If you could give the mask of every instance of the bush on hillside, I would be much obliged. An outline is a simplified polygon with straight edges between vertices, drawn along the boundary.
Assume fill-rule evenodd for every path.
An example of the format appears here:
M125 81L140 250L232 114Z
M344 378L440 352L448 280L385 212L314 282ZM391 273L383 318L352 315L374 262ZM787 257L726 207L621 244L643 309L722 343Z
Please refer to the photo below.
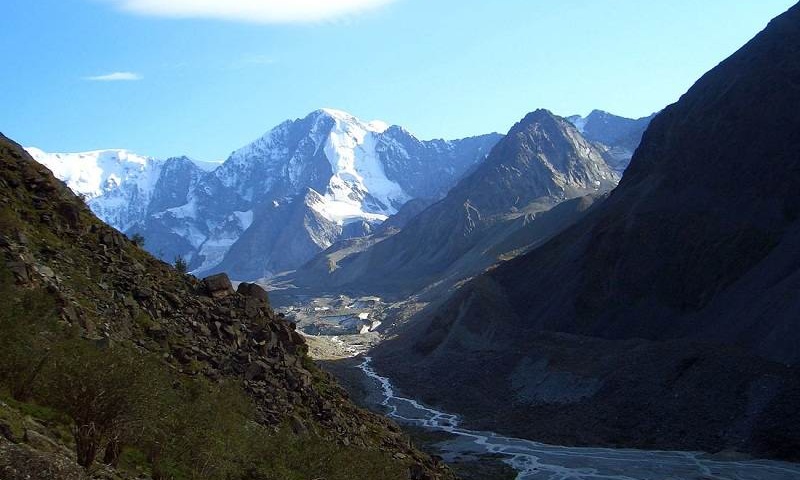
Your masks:
M44 291L37 289L19 289L15 287L13 276L4 263L0 265L0 305L4 305L0 310L0 381L15 400L26 400L32 395L35 383L46 363L48 356L47 352L49 341L48 336L54 327L57 318L55 305L51 297Z

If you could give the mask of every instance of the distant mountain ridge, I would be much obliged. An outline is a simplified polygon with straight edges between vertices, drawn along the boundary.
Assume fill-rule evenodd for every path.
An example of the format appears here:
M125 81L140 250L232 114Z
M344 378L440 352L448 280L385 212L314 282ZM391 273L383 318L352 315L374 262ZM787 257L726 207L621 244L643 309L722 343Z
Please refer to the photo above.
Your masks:
M609 164L615 172L622 174L629 164L635 150L638 146L644 132L656 114L636 119L625 118L600 110L594 110L587 116L574 115L567 118L581 133L586 138L601 145L608 159Z
M553 212L561 218L556 222L546 213L561 202L586 195L601 195L614 187L620 177L608 166L602 150L584 138L571 123L545 110L535 110L518 122L494 148L487 159L461 181L440 201L428 207L406 222L401 230L387 238L360 244L366 247L364 251L354 251L352 245L342 245L347 252L326 251L296 272L277 280L314 291L332 292L341 290L402 297L436 282L449 284L475 274L497 262L500 254L494 247L506 244L508 249L524 248L553 234L586 211L586 205L573 204L576 210L560 209ZM538 217L548 218L546 229L537 226ZM529 232L526 236L514 232Z
M161 160L122 150L108 150L70 154L51 154L29 147L33 157L53 170L56 176L85 198L94 212L103 220L125 233L140 233L146 238L146 249L169 262L181 255L197 275L226 271L237 279L250 280L271 277L279 272L296 269L338 241L368 235L412 199L428 204L441 200L463 176L474 171L503 136L497 133L458 140L419 140L403 128L378 121L364 122L346 112L322 108L298 120L287 120L249 144L237 150L223 163L199 162L182 156ZM616 174L626 165L633 150L625 139L636 139L646 119L631 120L594 110L586 119L570 118L587 132L586 136ZM406 211L404 224L414 220Z
M284 122L254 142L234 152L228 160L213 169L182 156L162 161L117 150L80 154L46 154L34 148L29 149L38 160L50 168L75 191L85 195L91 208L104 220L125 233L143 233L148 250L169 261L180 254L198 274L227 270L236 279L264 278L284 269L294 268L339 239L364 235L413 198L437 200L467 171L481 161L502 135L494 134L454 141L439 140L421 141L402 128L378 122L363 122L347 113L323 108L297 120Z
M319 369L307 354L309 346L294 326L272 309L267 293L253 284L242 284L235 291L226 275L201 281L155 259L117 231L95 218L84 203L45 167L32 159L21 147L0 133L0 322L3 400L0 404L0 479L51 480L161 478L374 478L447 480L455 477L437 461L411 447L409 439L383 417L357 408L330 376ZM16 380L6 373L11 365L31 388L26 395L11 396ZM138 451L135 469L116 461L124 451ZM251 446L260 449L253 455L246 452Z
M217 164L192 160L187 157L179 157L162 160L140 155L121 149L113 149L74 153L48 153L33 147L26 149L35 160L46 166L74 192L81 195L90 203L94 204L97 214L107 222L122 231L128 230L146 214L146 210L152 201L159 202L153 197L164 194L164 188L159 188L158 182L164 177L171 177L176 165L181 165L184 170L195 176L199 176L202 172L216 168ZM172 197L178 192L171 192Z
M548 442L716 452L730 450L800 461L800 348L800 116L800 7L799 3L771 22L760 34L697 81L681 99L654 117L618 187L586 216L539 247L480 276L460 289L442 306L373 351L374 363L414 395L463 414L478 426Z

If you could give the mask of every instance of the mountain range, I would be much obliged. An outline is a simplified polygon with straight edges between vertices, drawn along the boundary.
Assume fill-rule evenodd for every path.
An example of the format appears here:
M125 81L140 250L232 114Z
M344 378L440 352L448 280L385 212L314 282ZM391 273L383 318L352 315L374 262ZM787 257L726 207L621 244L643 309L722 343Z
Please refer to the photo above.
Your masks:
M236 291L224 274L201 281L154 258L116 230L97 219L77 196L15 143L0 134L0 346L2 398L0 402L0 476L5 480L49 480L163 478L324 478L454 479L454 475L440 462L414 449L398 427L379 415L358 409L329 375L321 371L307 355L308 345L292 324L271 308L267 292L253 284L241 284ZM107 160L117 164L108 153L85 161Z
M100 217L123 232L143 234L148 249L166 260L183 257L197 274L225 271L239 279L256 279L298 266L339 239L364 235L412 199L439 199L468 170L481 161L501 135L494 134L454 141L420 141L404 129L379 122L363 122L344 112L324 108L297 120L282 123L252 143L232 153L228 160L212 169L183 157L160 161L120 151L93 152L82 154L49 154L30 148L34 158L49 167L75 191L87 197L89 205Z
M32 147L27 150L83 198L100 218L126 234L142 234L147 250L169 262L181 256L195 274L202 275L224 271L241 280L267 279L279 273L300 268L307 263L321 263L315 256L350 239L397 231L397 221L409 222L416 213L446 197L449 191L482 164L502 136L496 133L458 140L421 141L401 127L378 121L364 122L347 113L325 108L300 119L284 122L250 144L233 152L224 163L200 162L183 156L160 160L121 150L50 154ZM601 189L590 185L576 186L586 191L607 190L619 166L626 164L624 139L638 136L641 122L595 111L584 120L574 120L587 131L603 130L593 126L611 119L613 134L599 135L595 141L580 140L598 166L611 165ZM566 197L554 189L547 206L572 195L571 179L565 177ZM399 217L382 228L377 227L395 214ZM513 206L516 218L527 204ZM518 178L525 179L524 166Z
M654 117L617 189L582 218L534 250L502 264L459 289L448 301L423 315L373 352L377 366L430 403L463 413L480 427L556 443L691 449L714 452L727 449L798 460L800 423L796 400L800 397L800 328L800 242L800 125L795 107L800 104L800 5L795 5L731 57L702 77L682 98Z
M609 159L608 163L615 172L621 175L627 167L635 150L638 146L645 131L656 114L636 119L630 119L614 115L601 110L594 110L585 117L574 115L567 118L579 131L585 138L600 145Z
M455 477L438 458L419 452L396 425L350 401L378 402L375 387L404 406L392 410L401 419L408 404L450 433L490 432L510 446L522 438L555 445L707 452L716 463L749 456L800 462L800 162L800 7L798 3L695 83L677 102L650 116L630 120L601 110L565 118L543 108L528 112L507 131L454 140L421 140L402 127L327 108L284 122L216 164L180 156L160 160L121 149L58 154L19 146L0 134L0 301L0 358L0 467L43 464L67 470L102 462L108 478L127 478L175 464L199 478L348 478L381 478L447 480ZM146 405L99 430L83 409L71 410L104 381L113 387L96 389L119 416L129 391ZM352 388L350 396L308 356L310 346L331 357L350 354L369 344L369 355L356 371L350 358L325 364ZM230 461L208 477L191 453ZM141 457L137 467L117 469L122 454ZM143 370L115 377L132 357ZM327 342L305 335L311 331L343 335ZM273 310L272 305L289 306L288 317ZM537 475L537 458L522 475ZM79 394L65 399L74 385L85 385Z
M571 123L545 110L538 110L524 116L495 147L484 162L457 184L442 200L427 207L412 218L398 231L387 231L359 243L359 249L351 243L335 245L293 273L275 279L305 290L332 293L339 291L377 294L399 299L432 284L437 284L437 292L479 272L497 262L502 255L522 251L556 233L579 217L597 197L613 189L619 178L608 164L602 148L585 139ZM557 209L553 208L567 200L585 196L584 202L571 202Z

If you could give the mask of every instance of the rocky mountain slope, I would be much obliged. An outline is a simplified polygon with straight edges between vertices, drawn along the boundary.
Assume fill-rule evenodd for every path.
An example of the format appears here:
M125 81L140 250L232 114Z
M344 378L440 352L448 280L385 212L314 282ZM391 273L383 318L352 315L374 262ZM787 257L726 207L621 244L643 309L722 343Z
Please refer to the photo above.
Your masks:
M604 151L609 163L613 170L621 175L629 164L634 152L638 146L644 133L655 114L637 119L631 119L611 114L601 110L593 110L588 116L584 117L578 115L567 117L569 121L574 124L585 138L600 145Z
M35 157L50 167L77 192L87 196L92 209L104 220L125 233L141 233L146 239L146 249L170 262L178 255L186 259L192 270L201 275L225 270L239 280L256 279L298 266L337 240L366 234L412 199L439 199L468 171L481 161L501 136L496 134L453 141L420 141L402 128L377 122L363 122L344 112L324 108L298 120L284 122L251 144L233 152L227 161L208 172L207 165L180 158L161 161L139 157L123 151L91 152L84 154L47 154L32 148Z
M28 335L33 346L47 340L51 345L39 364L34 351L23 351L21 359L33 364L33 380L49 362L58 362L57 331L78 332L82 338L68 345L100 355L100 368L81 363L80 377L108 381L128 356L144 359L154 373L143 396L158 387L158 377L167 376L165 396L171 399L181 384L194 385L186 394L192 399L214 385L229 385L254 403L253 423L259 439L248 444L275 445L274 458L268 460L263 476L253 476L258 464L238 465L239 450L198 463L187 462L185 468L199 468L225 461L238 473L251 468L251 478L353 478L354 473L362 478L450 478L447 470L413 449L398 428L379 416L362 411L349 402L343 390L309 361L303 336L270 307L266 292L250 284L242 284L235 293L225 275L199 281L150 256L114 229L99 221L69 189L13 142L0 135L0 271L3 309L0 321L3 341L28 328L35 333L39 316L30 316L21 301L36 292L36 309L51 304L57 321L49 332ZM39 406L0 402L0 468L3 478L56 478L52 470L75 471L75 453L59 446L70 435L49 442L41 437L56 426L74 433L78 447L78 463L93 458L80 448L79 436L101 434L99 419L91 420L96 428L84 429L77 414L68 408L70 399L63 396L70 383L40 395ZM139 476L156 476L157 457L167 449L142 441L142 433L117 436L104 435L91 448L104 448L111 465L119 458L122 438L149 450L146 457L141 453ZM201 435L219 435L222 443L236 440L213 425L200 428ZM69 354L61 367L52 369L49 381L56 382L69 372ZM0 368L0 396L5 398L9 372ZM38 426L20 421L20 411L33 412ZM73 401L92 395L89 384ZM230 413L235 410L235 395L226 397ZM45 462L49 467L31 470L31 462ZM283 475L271 469L285 464L288 469ZM189 430L177 436L176 442L192 436ZM198 449L212 448L211 440L204 440ZM324 455L324 463L302 455ZM107 368L101 357L107 356L115 368ZM12 348L4 344L2 355L12 355ZM150 432L147 422L135 432ZM180 422L193 421L191 415L174 420ZM173 478L189 478L177 474L173 464ZM32 391L45 388L36 381ZM16 399L30 396L12 392ZM340 465L338 472L325 465ZM135 369L129 381L135 384ZM239 420L232 428L245 425Z
M494 148L485 162L453 188L445 198L417 214L396 234L361 242L366 247L362 252L347 245L347 254L332 249L281 281L288 281L298 287L318 291L322 289L352 291L401 297L446 278L448 286L497 262L502 253L525 248L545 239L578 218L585 208L556 210L548 214L552 207L566 200L590 194L602 194L615 186L618 178L607 164L601 151L580 135L573 125L545 110L538 110L527 115ZM536 229L540 217L551 219L561 213L560 220L548 222L548 228ZM507 244L508 251L498 252L492 247ZM532 232L528 239L520 231Z
M460 290L447 305L408 331L405 339L385 344L376 355L376 364L430 400L466 414L485 427L499 428L532 438L571 443L710 450L731 449L798 460L800 423L796 400L800 394L799 350L800 284L800 125L796 111L800 96L800 4L774 20L746 46L701 78L677 103L664 109L652 122L618 188L582 220L537 249L503 265Z

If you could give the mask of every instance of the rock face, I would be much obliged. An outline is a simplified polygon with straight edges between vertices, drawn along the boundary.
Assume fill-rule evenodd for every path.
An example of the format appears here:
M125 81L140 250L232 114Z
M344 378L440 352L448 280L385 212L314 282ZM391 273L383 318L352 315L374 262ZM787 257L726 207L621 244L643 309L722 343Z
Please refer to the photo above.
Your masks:
M263 288L256 284L242 282L237 289L237 293L253 299L266 305L270 304L269 303L269 298L267 292Z
M310 361L303 337L268 305L266 293L257 286L247 284L234 293L227 275L216 275L201 282L192 276L183 274L150 256L117 231L94 217L87 207L44 167L33 160L22 148L0 135L0 258L5 266L10 264L19 288L40 287L53 297L63 320L103 344L122 342L160 358L174 371L191 376L202 375L213 381L228 380L241 384L256 404L258 421L269 427L300 422L325 439L362 449L407 455L403 466L419 465L430 478L451 478L447 469L412 448L397 427L381 417L361 410L349 402L344 391ZM8 463L16 464L23 457L35 462L49 458L16 446L8 447L0 439L0 473L13 478L29 478L25 469L9 470ZM68 462L62 466L53 462L53 479L75 466Z
M583 220L528 254L504 264L459 291L448 304L409 333L410 340L386 346L375 362L406 381L400 385L447 385L450 391L426 387L429 397L487 422L525 435L556 441L715 450L731 448L797 460L800 449L800 417L792 399L798 397L800 355L800 247L800 120L795 110L800 101L800 5L774 20L760 35L703 77L675 104L665 109L652 122L618 188ZM541 375L531 375L532 365L545 368L556 381L541 384L568 392L571 384L594 385L597 389L563 407L540 388ZM500 420L491 414L511 398ZM465 394L479 389L481 398Z
M604 153L611 168L616 172L621 175L628 166L633 155L641 140L643 134L656 114L637 119L631 119L618 116L599 110L594 110L586 117L576 116L567 117L569 121L575 125L584 137L600 146Z
M55 171L75 191L85 195L91 208L105 221L124 233L141 233L146 239L145 248L168 262L181 255L198 276L226 271L237 280L254 280L296 267L339 240L370 234L375 226L398 211L409 199L440 199L466 172L482 161L501 136L496 134L451 141L421 141L400 127L390 127L380 122L364 122L344 112L325 108L293 121L286 121L252 143L236 151L223 164L207 165L182 157L161 161L121 151L88 152L83 154L49 154L30 148L36 159Z
M0 437L0 478L7 480L82 480L87 478L84 469L66 456L40 451L31 447L14 443Z
M608 166L601 151L580 135L573 125L545 110L536 110L520 121L492 151L486 161L450 191L445 198L429 207L408 221L400 232L338 262L336 268L328 272L303 268L290 278L295 285L312 289L317 288L360 290L367 293L398 296L410 293L446 277L451 277L456 280L473 275L497 261L497 254L484 254L523 226L535 224L538 216L565 200L591 194L602 194L617 185L618 177ZM518 249L557 232L549 230L520 243ZM561 225L566 227L575 216L567 215Z
M222 298L234 293L231 281L227 275L223 273L213 275L203 279L203 284L210 295L214 298Z

